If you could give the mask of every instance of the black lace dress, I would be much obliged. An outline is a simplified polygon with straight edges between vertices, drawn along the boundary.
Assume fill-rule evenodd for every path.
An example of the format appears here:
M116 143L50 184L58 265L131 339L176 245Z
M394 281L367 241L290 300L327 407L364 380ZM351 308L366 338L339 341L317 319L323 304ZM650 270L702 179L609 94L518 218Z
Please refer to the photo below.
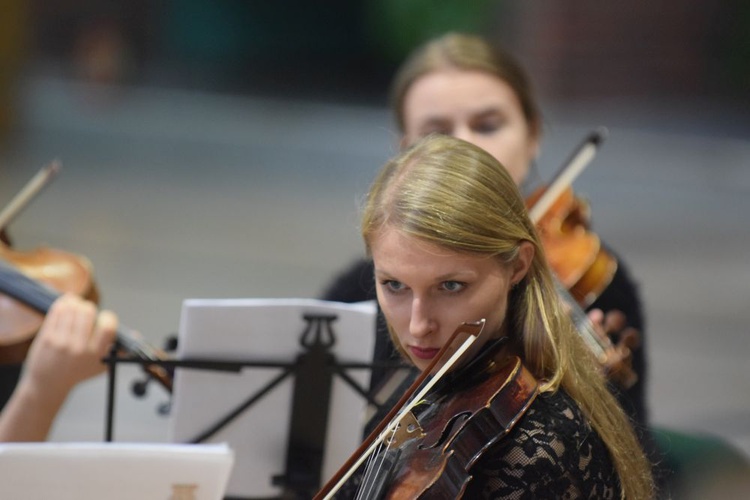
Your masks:
M554 393L542 393L506 437L484 455L472 470L473 477L464 498L511 499L609 499L620 498L619 480L605 445L598 435L591 427L574 401L561 390Z

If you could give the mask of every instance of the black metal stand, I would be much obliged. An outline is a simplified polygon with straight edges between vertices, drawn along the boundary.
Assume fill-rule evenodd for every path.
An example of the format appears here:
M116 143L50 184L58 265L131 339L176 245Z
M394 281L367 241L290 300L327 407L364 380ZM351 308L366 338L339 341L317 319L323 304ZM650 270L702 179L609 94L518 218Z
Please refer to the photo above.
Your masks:
M111 442L113 435L113 417L115 401L116 371L116 364L113 362L108 362L108 382L106 419L105 438L105 442ZM114 345L111 350L109 359L115 359L117 354L117 345Z
M285 472L272 478L272 484L282 487L283 492L279 500L312 498L320 487L330 399L334 375L338 375L357 393L373 405L380 406L370 393L345 372L349 370L388 367L401 368L402 364L382 363L338 363L331 349L337 343L332 324L338 318L334 315L306 315L302 317L307 325L300 337L301 352L294 361L226 361L202 359L189 359L156 361L119 356L113 351L107 359L109 376L105 440L109 442L113 440L114 399L116 372L116 366L121 363L134 363L144 365L158 365L170 369L178 368L233 372L239 373L243 368L281 368L282 372L236 407L221 417L211 426L191 439L189 443L200 443L208 439L239 416L290 376L295 376ZM227 496L224 500L261 500Z

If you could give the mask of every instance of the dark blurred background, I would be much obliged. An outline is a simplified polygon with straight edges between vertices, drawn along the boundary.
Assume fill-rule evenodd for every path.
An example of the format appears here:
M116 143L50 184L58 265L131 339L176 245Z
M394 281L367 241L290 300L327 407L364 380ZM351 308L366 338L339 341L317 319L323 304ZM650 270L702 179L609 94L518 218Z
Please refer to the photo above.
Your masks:
M750 84L750 7L743 1L660 0L611 3L583 0L547 5L515 0L408 0L330 0L325 2L240 0L120 1L65 0L54 2L3 0L1 59L5 107L9 106L14 78L28 71L49 73L85 81L132 85L152 85L222 92L264 94L381 104L393 69L417 43L448 30L478 32L507 46L525 62L542 94L549 99L635 98L672 100L697 97L727 102L747 101Z
M0 0L0 206L7 202L40 167L56 157L65 165L59 178L6 229L18 251L47 245L87 256L93 264L104 304L158 345L178 328L181 300L194 297L317 297L334 274L363 251L357 232L357 204L378 166L397 150L397 134L387 107L387 87L395 68L419 42L449 30L476 32L508 48L526 64L540 96L546 121L539 167L542 177L551 174L592 127L607 125L611 134L597 158L576 183L576 191L591 201L595 231L625 257L645 299L650 367L649 403L656 425L719 437L746 454L750 453L750 320L747 251L750 199L750 3L744 1L670 0L531 2L520 0L333 0L317 2L295 0L55 1ZM144 401L134 399L127 386L139 373L133 368L118 391L117 440L165 440L167 421L153 409L167 398L154 387ZM52 437L57 440L101 439L104 380L82 385L66 407Z

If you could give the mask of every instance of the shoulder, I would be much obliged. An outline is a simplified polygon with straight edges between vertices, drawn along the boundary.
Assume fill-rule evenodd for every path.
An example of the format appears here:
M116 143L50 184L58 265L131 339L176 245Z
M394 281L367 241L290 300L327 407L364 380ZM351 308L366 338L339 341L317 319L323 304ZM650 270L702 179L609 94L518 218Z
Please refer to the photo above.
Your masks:
M372 261L367 259L359 259L338 274L336 278L327 286L321 297L325 300L337 301L344 302L356 302L375 299L374 269Z
M637 297L639 294L639 288L637 282L633 276L629 266L621 256L613 254L617 262L617 268L610 284L616 289L620 289L623 293Z
M525 414L508 434L483 456L472 470L473 479L470 483L472 498L591 498L614 497L619 495L617 475L605 446L575 403L567 394L561 391L540 395Z
M525 463L545 463L550 467L562 470L570 464L566 461L574 458L574 452L590 448L601 443L600 438L593 430L577 405L564 391L559 390L553 393L544 393L539 395L529 409L505 438L501 441L494 454L498 458L521 465Z

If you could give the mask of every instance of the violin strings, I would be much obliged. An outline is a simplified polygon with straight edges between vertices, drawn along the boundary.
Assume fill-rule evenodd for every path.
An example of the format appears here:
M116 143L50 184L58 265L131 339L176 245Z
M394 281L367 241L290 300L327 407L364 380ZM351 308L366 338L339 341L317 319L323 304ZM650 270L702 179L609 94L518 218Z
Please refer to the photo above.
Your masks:
M478 338L473 335L469 335L434 375L430 380L426 381L416 394L412 398L397 414L385 428L365 452L341 478L338 483L334 486L325 499L331 498L362 464L367 459L369 459L376 449L381 446L386 436L390 435L404 416L412 410L443 377L463 355Z
M40 312L45 313L47 312L58 295L50 289L43 285L32 280L22 273L14 268L3 263L0 263L0 290L21 302L26 304Z
M575 300L556 278L554 282L560 299L568 309L571 318L576 328L585 342L594 353L598 360L606 356L608 346L605 339L601 338L596 332L590 320L584 311L580 308Z
M138 339L134 331L126 327L124 327L118 330L118 339L125 348L129 352L144 360L154 361L160 358L152 347Z
M33 280L13 267L0 262L0 290L12 297L44 314L48 312L54 301L61 295L44 284ZM137 339L133 330L123 327L118 330L118 341L129 351L143 359L154 361L158 358L156 351L145 343Z
M377 480L388 460L387 453L391 449L393 441L392 435L401 424L401 418L416 405L411 403L416 400L413 398L404 405L410 410L399 412L382 432L377 442L379 447L371 454L365 467L365 472L356 499L371 499L375 489L379 483ZM424 388L425 381L420 388Z
M371 492L375 484L374 480L380 473L385 460L384 456L385 450L381 439L378 443L377 449L368 457L363 476L355 498L357 500L370 498Z

